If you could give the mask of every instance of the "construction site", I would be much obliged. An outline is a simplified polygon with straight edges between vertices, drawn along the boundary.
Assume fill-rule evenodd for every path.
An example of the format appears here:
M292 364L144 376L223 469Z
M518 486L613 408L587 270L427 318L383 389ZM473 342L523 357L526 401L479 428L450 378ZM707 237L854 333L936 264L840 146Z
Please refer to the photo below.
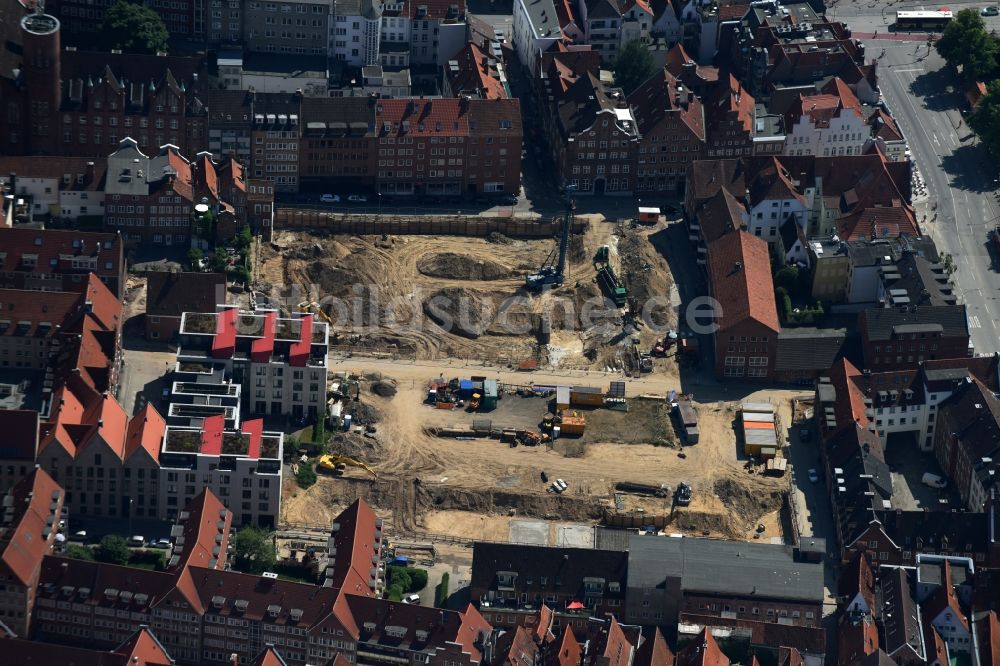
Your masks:
M550 238L509 237L493 230L485 236L351 235L312 231L281 231L262 249L258 275L258 302L313 312L331 323L331 368L338 380L358 387L336 406L336 425L324 458L317 460L318 483L302 491L290 477L285 485L283 521L286 527L321 526L359 496L374 505L396 533L421 538L515 540L525 521L541 521L557 532L568 523L745 539L790 540L787 518L781 519L790 481L748 460L737 440L738 403L687 403L699 417L697 425L688 424L671 401L680 383L679 368L696 344L677 324L679 298L665 258L654 242L657 228L575 214L571 204ZM758 401L773 401L776 412L790 412L790 397L768 392ZM595 301L602 305L596 317L585 306ZM647 321L635 316L645 308Z
M635 316L649 302L648 319L667 330L676 325L675 308L679 303L666 261L649 240L650 230L622 222L607 222L600 216L576 216L570 211L553 226L555 234L548 238L512 238L495 231L483 237L388 234L370 236L346 235L323 231L280 231L262 250L257 275L257 303L315 311L330 321L334 351L374 353L419 360L454 358L490 361L499 364L594 368L641 372L639 354L649 354L663 336ZM669 371L670 363L645 360L645 370Z
M321 525L359 496L376 506L398 535L508 540L517 520L534 519L555 523L568 521L703 536L787 541L791 537L782 514L789 485L787 476L769 476L767 466L745 457L737 432L739 403L692 403L698 412L699 436L697 443L684 445L683 428L662 396L636 396L621 398L628 411L607 404L557 409L555 391L539 374L532 388L509 383L524 376L514 372L492 374L501 393L493 407L463 405L441 408L429 399L429 388L440 380L427 378L427 366L396 363L391 380L377 372L343 370L345 376L357 377L358 400L344 402L339 416L351 415L349 429L333 433L317 484L303 491L289 478L282 517L285 525ZM790 420L791 394L768 392L776 411ZM583 423L582 434L552 433L557 424L577 419ZM394 388L389 396L372 389L389 383ZM358 358L339 366L359 365Z

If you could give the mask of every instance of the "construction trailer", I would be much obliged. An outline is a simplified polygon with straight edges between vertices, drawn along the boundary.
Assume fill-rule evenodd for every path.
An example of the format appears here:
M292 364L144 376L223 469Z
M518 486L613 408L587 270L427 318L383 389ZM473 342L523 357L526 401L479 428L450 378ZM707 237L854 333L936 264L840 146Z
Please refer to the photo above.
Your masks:
M570 404L574 406L594 406L599 407L603 405L604 401L604 394L603 390L597 387L581 386L573 386L570 391Z
M564 410L570 408L570 387L566 386L558 386L556 389L556 410Z
M687 400L679 400L676 404L675 410L683 431L686 443L691 444L696 444L699 439L698 423L696 410L691 401Z
M493 410L497 408L497 405L499 393L497 380L488 379L483 381L483 396L481 405L481 409L485 411Z
M768 403L744 403L741 407L741 424L743 435L745 455L765 460L775 457L780 446L775 428L775 416L773 406Z

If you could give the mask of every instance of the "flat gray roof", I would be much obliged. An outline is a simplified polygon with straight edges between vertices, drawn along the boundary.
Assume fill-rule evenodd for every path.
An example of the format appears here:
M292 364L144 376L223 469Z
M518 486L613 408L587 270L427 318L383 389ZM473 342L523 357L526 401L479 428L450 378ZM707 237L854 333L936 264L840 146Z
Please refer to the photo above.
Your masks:
M681 579L681 588L686 591L806 601L821 603L823 599L823 567L821 563L795 562L792 546L696 538L674 538L631 534L629 540L628 587L633 588L656 588L668 577Z

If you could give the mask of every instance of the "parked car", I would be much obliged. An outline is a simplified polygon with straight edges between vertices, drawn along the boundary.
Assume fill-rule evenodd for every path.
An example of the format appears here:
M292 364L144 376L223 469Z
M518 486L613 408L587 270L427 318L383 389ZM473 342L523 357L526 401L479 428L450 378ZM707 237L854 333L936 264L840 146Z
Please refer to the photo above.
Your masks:
M409 604L420 604L420 598L419 594L412 593L404 596L402 602Z
M165 550L171 548L171 542L169 538L161 538L149 544L151 547Z
M364 195L353 194L348 197L348 201L353 202L360 203L364 203L368 201L368 196Z
M929 472L923 474L921 481L924 484L932 488L943 489L947 487L947 480L938 475Z
M981 16L985 16L994 17L1000 15L1000 8L993 6L988 6L981 9Z
M818 474L816 468L810 468L808 471L808 477L810 482L814 484L818 482Z
M512 206L518 204L518 197L513 195L503 195L499 200L502 205L507 205Z
M70 538L71 541L84 542L87 540L88 535L86 530L81 530L74 533Z
M146 542L143 536L139 535L134 536L130 537L128 546L135 548L141 548L145 546Z
M320 196L320 201L324 203L338 203L342 200L339 195L331 194L324 194Z

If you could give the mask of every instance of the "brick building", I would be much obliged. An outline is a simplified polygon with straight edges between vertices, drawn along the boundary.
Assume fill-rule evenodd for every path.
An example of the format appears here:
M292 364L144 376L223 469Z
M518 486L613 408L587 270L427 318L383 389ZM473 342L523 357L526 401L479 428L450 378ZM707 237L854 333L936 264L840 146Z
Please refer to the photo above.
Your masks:
M705 119L701 101L664 68L626 98L634 113L640 137L638 149L635 188L638 194L649 192L660 194L673 193L683 187L690 163L702 156L705 144Z
M19 31L6 37L21 46L20 79L0 81L7 104L6 113L0 115L0 152L9 155L36 154L74 156L102 159L126 136L133 136L142 150L152 152L168 142L191 154L201 149L207 141L207 113L202 98L208 74L204 56L177 56L95 53L61 49L59 20L45 14L29 14L22 19Z
M373 187L377 174L377 153L374 149L372 138L375 127L375 99L359 97L305 98L302 104L302 121L303 129L299 153L300 188L305 191L325 189L332 181L345 188L367 190Z
M771 274L770 258L766 241L741 230L725 233L707 246L707 266L711 294L721 307L721 312L715 313L718 329L714 332L715 370L717 378L734 378L769 379L774 367L778 335L780 329Z
M27 636L31 628L33 611L42 557L54 551L66 517L63 507L64 491L45 471L36 468L11 487L3 497L4 514L0 523L0 574L4 583L0 585L0 622L18 636ZM10 657L6 649L0 642L0 650Z
M923 360L962 358L974 355L970 341L968 318L965 304L952 305L908 305L865 309L860 312L858 328L861 334L864 357L864 367L872 371L898 370L915 367Z
M123 295L125 280L124 244L120 235L104 233L0 227L0 270L5 276L2 284L5 288L39 291L66 291L83 292L87 283L89 274L93 273L118 299Z
M635 187L634 168L640 140L638 128L623 93L619 90L608 90L596 75L588 73L576 79L555 101L552 111L554 115L549 142L556 152L556 163L561 179L565 184L575 186L579 194L606 194L630 195Z
M726 158L752 155L754 148L753 143L755 108L755 99L733 75L721 77L705 104L707 145L706 150L707 157Z
M221 273L191 273L154 271L147 273L147 290L145 320L145 335L148 340L173 341L179 333L183 313L190 311L209 311L227 300L226 275Z
M250 224L252 230L269 238L273 217L273 187L263 179L248 179L244 168L231 157L219 165L213 162L209 153L201 153L190 163L174 145L164 146L155 157L148 157L140 151L136 142L128 136L121 141L118 149L107 158L109 177L105 192L106 207L105 226L118 231L129 241L157 244L190 246L197 242L203 247L214 247L217 242L230 239L244 224ZM194 206L200 203L208 204L213 214L214 228L200 229L194 221Z

